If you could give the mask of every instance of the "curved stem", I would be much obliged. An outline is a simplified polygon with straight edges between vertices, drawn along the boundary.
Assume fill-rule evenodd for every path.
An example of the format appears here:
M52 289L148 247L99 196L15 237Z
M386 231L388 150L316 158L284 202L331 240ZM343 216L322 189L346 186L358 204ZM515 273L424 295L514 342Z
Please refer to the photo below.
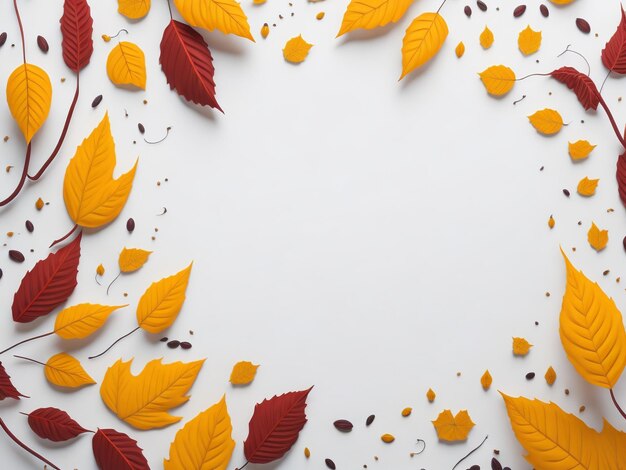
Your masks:
M72 234L78 227L78 225L76 223L69 232L65 235L59 239L56 240L48 247L51 248L59 243L63 242L65 240L72 235Z
M8 204L15 199L22 189L26 180L31 154L31 143L29 143L27 147L26 152L23 171L19 182L12 194L5 199L0 202L0 207L4 206Z
M607 80L609 77L611 73L611 71L609 70L605 77L599 90L599 93L603 93L602 92Z
M246 461L243 466L237 468L236 470L242 470L247 466L249 462L247 461Z
M589 77L591 68L589 63L585 56L578 52L574 50L570 49L571 45L570 43L562 53L557 56L557 58L559 58L567 52L570 52L575 54L581 57L585 62L587 66L588 70L587 77L588 75Z
M88 357L88 359L94 359L99 357L103 355L116 345L119 342L129 336L141 328L139 327L138 327L133 330L117 339L116 341L112 343L109 347L99 354L92 356Z
M613 389L610 389L610 394L613 402L615 406L623 418L626 419L626 412L621 408L616 399Z
M168 9L169 9L170 20L173 21L172 9L171 8L170 0L167 0Z
M436 13L439 14L439 13L445 4L446 4L447 0L443 0L443 1L439 7Z
M488 438L488 435L486 435L482 442L476 447L473 449L455 464L452 468L452 470L453 470L462 462L479 449L485 442Z
M13 3L14 5L14 9L18 23L19 28L20 32L22 47L22 51L23 63L26 64L26 56L25 43L24 30L20 15L19 10L17 3L17 0L14 0Z
M520 78L516 78L515 81L521 81L531 77L539 76L543 77L547 76L551 76L551 74L549 73L533 73Z
M41 365L45 367L47 365L43 363L34 359L18 355L14 355L13 357L21 359L35 363Z
M118 279L121 274L121 271L111 282L108 286L106 292L108 296L110 288L114 282Z
M619 129L614 118L614 117L605 101L602 96L598 92L597 96L601 105L605 111L616 135L623 148L626 149L626 142Z
M44 457L20 441L9 429L0 417L0 426L9 437L17 444L22 448L52 468L56 470L60 470L60 468L55 465Z
M55 333L53 331L47 333L29 338L21 341L1 351L0 350L0 355L1 355L9 351L18 346L31 341L49 336Z

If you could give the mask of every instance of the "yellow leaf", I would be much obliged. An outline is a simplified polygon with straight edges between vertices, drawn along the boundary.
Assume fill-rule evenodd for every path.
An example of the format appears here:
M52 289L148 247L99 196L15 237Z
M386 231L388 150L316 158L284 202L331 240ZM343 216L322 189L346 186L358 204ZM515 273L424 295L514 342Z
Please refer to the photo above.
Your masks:
M254 42L250 29L247 18L239 3L234 0L174 0L174 3L184 19L192 26L199 27L212 31L216 29L226 34L234 34L241 37L249 39Z
M591 246L597 251L603 250L606 246L608 242L608 230L600 230L593 222L588 232L588 241Z
M481 384L484 390L487 391L491 387L492 383L492 377L488 370L487 369L483 375L482 374L481 380Z
M27 143L30 143L33 137L42 126L47 118L50 110L52 97L52 88L50 80L46 72L39 67L32 64L22 64L16 68L8 78L6 89L7 102L11 113L21 130Z
M118 259L119 267L121 272L126 273L133 272L141 268L147 261L149 256L153 252L140 249L132 248L128 249L124 247L119 256L119 261Z
M626 433L616 430L608 421L604 420L604 425L600 437L606 449L607 447L607 456L609 461L613 462L617 465L610 468L614 468L617 470L622 470L626 469Z
M430 403L434 402L434 401L436 397L436 393L431 389L433 388L429 388L426 394L426 396L428 400Z
M128 42L122 41L110 51L107 61L106 67L109 78L115 85L131 85L139 88L145 90L147 75L146 77L145 57L143 51L135 44Z
M530 349L533 345L529 343L526 339L518 337L513 337L513 341L512 346L514 356L524 356L529 353Z
M591 384L611 389L617 382L626 364L626 331L623 324L622 317L613 300L607 296L597 284L590 281L582 272L577 270L563 253L567 274L567 282L560 315L560 337L567 356L578 372Z
M390 23L394 23L401 19L414 0L351 0L344 14L338 37L348 32L358 29L365 29L370 30L375 28L384 26Z
M560 5L566 5L571 3L575 0L550 0L553 4Z
M443 45L448 34L448 27L442 16L438 13L426 12L415 18L406 30L403 40L402 53L402 72L400 80L410 72L430 61L439 51Z
M235 364L231 373L230 380L231 384L236 385L246 385L250 383L254 380L259 365L255 365L250 362L246 361L242 361Z
M582 196L589 197L594 195L599 181L599 179L590 179L586 177L581 179L577 187L577 192Z
M570 157L575 161L580 160L587 158L596 146L591 144L585 140L580 140L573 143L569 141L568 149Z
M479 74L480 78L488 93L494 96L502 96L508 93L513 87L516 80L516 76L512 69L503 65L498 65L489 67Z
M112 306L108 306L85 303L79 304L65 309L58 313L55 323L54 332L63 339L81 339L87 337L97 331L107 320L112 313L116 310L127 306L128 305Z
M551 214L548 221L548 225L550 229L553 229L555 225L555 220Z
M551 365L547 370L544 376L545 379L548 385L552 385L555 383L557 376L556 372Z
M186 394L194 383L205 360L188 363L176 362L169 364L162 364L161 359L157 359L150 361L139 375L132 375L131 370L132 359L127 362L119 360L107 370L100 389L101 396L107 407L121 419L133 427L145 430L164 427L180 421L181 417L172 416L168 411L185 403L190 399Z
M542 33L539 31L535 31L529 26L519 33L518 40L518 46L520 51L526 56L530 55L537 52L541 46L542 38Z
M385 443L389 444L393 442L394 442L395 438L393 435L386 433L388 434L385 434L381 435L381 440Z
M538 111L528 117L530 122L539 133L546 135L553 135L559 132L563 126L563 121L561 115L556 110L548 109L544 109L539 111Z
M103 265L101 264L99 264L96 269L96 274L99 276L103 276L105 272L105 269Z
M484 49L489 49L493 44L494 40L494 36L492 31L487 27L485 27L479 38L480 42L480 44L483 48Z
M463 42L461 40L461 43L460 41L455 49L455 53L457 57L457 58L461 58L464 55L465 51L465 46Z
M82 142L68 166L65 175L63 193L66 207L70 216L76 224L84 227L93 228L99 227L112 221L118 216L125 204L131 190L137 164L128 172L122 175L117 179L113 179L113 172L116 162L114 142L111 133L109 120L107 114L96 129Z
M309 51L313 45L308 43L299 35L288 40L283 50L283 55L285 60L292 63L300 63L304 61L308 55Z
M170 447L169 460L164 460L164 470L226 470L235 446L235 441L231 438L232 426L224 395L219 402L198 415L178 431Z
M79 361L67 353L60 353L51 357L45 365L44 371L46 379L51 383L60 387L73 388L79 388L86 385L90 385L96 383L87 373L83 368Z
M401 414L403 417L407 417L411 415L412 413L412 409L411 407L407 407L402 410Z
M145 17L148 13L150 9L151 5L151 0L118 0L118 12L124 16L130 19L136 20Z
M139 301L136 313L139 326L146 331L153 333L158 333L171 326L176 319L183 305L190 274L193 262L188 267L174 275L160 280L152 284L145 292Z
M474 425L467 411L463 410L459 411L454 417L449 409L441 412L436 420L432 422L437 432L439 440L451 442L465 441Z

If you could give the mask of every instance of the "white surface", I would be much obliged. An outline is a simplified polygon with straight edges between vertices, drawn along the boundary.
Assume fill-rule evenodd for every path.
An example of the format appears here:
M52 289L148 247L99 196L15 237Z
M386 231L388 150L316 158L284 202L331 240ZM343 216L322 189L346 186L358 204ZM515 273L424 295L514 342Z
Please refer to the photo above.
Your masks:
M623 307L626 299L615 277L624 276L621 238L626 232L626 216L617 195L613 166L620 149L604 115L586 115L566 87L543 77L520 82L502 101L488 98L476 74L491 64L507 63L521 76L570 64L586 70L577 55L556 56L570 43L589 58L596 82L605 76L598 54L619 20L619 1L580 1L543 19L534 0L521 20L513 20L511 3L490 1L487 14L476 10L470 21L463 14L463 3L450 1L442 10L452 32L439 56L428 66L399 83L403 31L415 15L438 8L432 0L416 2L398 25L334 40L347 1L312 4L272 0L260 8L244 3L257 44L217 33L205 34L214 55L218 99L226 114L191 108L168 89L158 65L158 45L168 17L165 2L155 2L146 20L132 25L116 13L116 1L90 1L95 22L95 54L82 76L82 95L63 152L39 184L29 186L15 203L0 213L0 232L17 231L0 253L2 314L1 345L52 329L52 316L26 328L13 326L10 302L23 274L48 253L47 245L70 228L61 193L64 170L76 147L109 110L117 145L118 175L140 157L133 193L119 219L102 231L84 236L78 287L68 302L131 303L90 341L71 345L49 337L14 351L43 361L61 349L74 353L98 382L115 359L135 357L136 373L152 358L163 357L168 361L208 358L186 404L173 412L187 420L226 394L237 444L230 468L244 463L242 448L254 404L267 396L314 385L307 410L309 421L281 469L322 469L328 456L342 469L448 469L488 433L489 442L466 463L487 466L496 447L502 463L516 469L526 468L497 391L555 401L571 413L586 404L585 421L598 428L604 415L623 429L606 392L583 383L566 360L558 336L558 316L565 278L559 245ZM111 427L136 437L153 467L158 469L179 426L148 432L133 430L107 411L95 386L73 393L60 392L46 384L41 367L6 356L1 358L18 388L32 399L0 405L1 416L17 434L63 468L94 469L89 435L61 448L38 440L27 428L23 413L44 405L64 408L86 428ZM54 83L53 113L34 144L34 168L44 160L58 136L73 90L73 77L60 58L61 2L21 1L30 61L47 68ZM171 351L148 334L136 333L99 360L86 359L135 326L134 306L148 284L183 268L191 260L195 261L185 307L167 337L193 341L192 351ZM146 93L115 89L105 75L106 54L114 46L98 39L125 26L146 54L149 80ZM438 445L431 421L444 409L468 409L476 425L466 445ZM123 246L154 250L148 264L137 273L119 278L108 298L93 278L98 263L106 266L105 285L115 276L117 255ZM0 83L20 61L18 36L10 2L0 4L0 30L9 31L9 41L0 51ZM3 99L0 105L0 134L12 137L0 146L0 166L22 164L24 146ZM529 125L525 116L545 107L556 107L570 124L554 139L541 138ZM316 45L300 67L284 63L281 50L287 38L300 34ZM231 366L240 359L262 364L253 385L233 390L227 382ZM516 46L517 33L528 24L543 31L544 45L537 55L523 59ZM6 468L28 468L39 464L3 437L0 450ZM574 165L567 155L567 140L588 139L599 146L588 161ZM591 219L610 232L609 246L598 255L585 242ZM625 81L610 79L604 93L623 124L625 105L616 103ZM576 195L576 183L584 176L601 178L597 195L587 200ZM526 336L535 346L527 359L511 357L511 336ZM159 139L166 125L174 128L166 143L154 146L138 142L137 121L146 125L148 139ZM497 39L490 51L481 50L477 36L487 24ZM573 23L577 16L586 17L599 37L581 35ZM356 423L352 434L338 434L330 423L341 417ZM19 266L6 260L9 247L27 252L27 262ZM484 393L478 379L487 367L495 378L492 390ZM0 175L2 195L14 186L19 171ZM557 369L558 381L550 390L542 377L549 364ZM36 34L46 35L52 49L46 57L36 48ZM410 460L417 437L428 441L426 452ZM266 41L257 33L265 21L277 24ZM466 55L458 61L452 52L459 39L467 45ZM127 235L124 223L131 215L138 222L135 234ZM398 437L394 445L383 445L378 437L387 431ZM436 403L428 404L424 395L430 386L438 393ZM33 207L39 195L51 204L39 213ZM24 219L35 222L35 234L24 233ZM105 99L96 111L89 104L101 92ZM371 412L378 416L369 430L362 423ZM409 419L399 417L405 405L415 408ZM557 219L554 231L546 228L550 213ZM302 447L311 447L312 459L304 461ZM624 381L615 389L626 403ZM525 381L527 371L537 372L535 381ZM529 97L514 107L511 102L523 94ZM319 10L327 13L322 22L313 18ZM560 191L566 186L573 194L568 200ZM155 217L166 206L167 216Z

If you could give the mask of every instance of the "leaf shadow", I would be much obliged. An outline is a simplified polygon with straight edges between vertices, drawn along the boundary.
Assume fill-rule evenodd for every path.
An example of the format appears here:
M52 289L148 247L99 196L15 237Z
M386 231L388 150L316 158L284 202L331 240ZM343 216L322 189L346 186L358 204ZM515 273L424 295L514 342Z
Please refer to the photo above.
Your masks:
M438 59L435 57L418 69L411 72L402 79L402 83L401 85L402 89L408 88L413 82L417 80L431 68L433 63Z
M48 439L38 438L37 439L38 446L48 449L52 450L57 449L62 449L70 445L71 445L77 441L82 437L91 433L89 432L81 434L80 435L66 441L58 442L52 441Z
M386 26L369 30L360 29L349 32L340 37L341 39L340 46L347 44L351 42L360 41L367 41L374 40L387 35L393 30L394 30L399 23L390 23L386 25Z
M246 49L242 46L242 41L249 41L248 39L237 37L239 36L220 34L212 34L203 30L197 30L202 36L207 43L211 51L217 51L228 54L238 56L244 55Z

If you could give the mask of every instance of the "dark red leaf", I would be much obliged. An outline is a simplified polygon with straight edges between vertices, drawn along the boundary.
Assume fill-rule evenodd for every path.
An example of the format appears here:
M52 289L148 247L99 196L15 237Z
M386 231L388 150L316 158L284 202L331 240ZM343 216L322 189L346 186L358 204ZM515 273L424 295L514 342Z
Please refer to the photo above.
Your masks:
M63 58L67 66L73 71L77 73L89 63L93 50L93 20L90 12L90 8L86 0L64 0L64 11L60 21L63 40L62 41Z
M619 195L622 202L626 207L626 153L625 153L618 157L617 164L617 170L616 174L618 185Z
M100 470L149 470L149 466L147 461L136 441L131 438L127 435L116 431L112 429L98 429L93 438L92 444L94 456L97 464Z
M626 15L622 7L621 16L621 20L615 33L607 43L602 52L602 61L606 68L611 71L620 74L626 74Z
M170 88L175 90L186 99L200 105L207 105L222 111L215 98L214 67L212 61L212 56L207 44L199 33L189 26L176 20L171 20L164 32L160 46L161 51L160 62Z
M571 67L563 67L551 72L551 76L558 81L564 84L575 93L579 101L586 110L592 109L596 110L599 103L599 93L595 84L588 76Z
M22 397L29 398L19 392L13 385L10 379L10 377L7 373L1 362L0 363L0 402L6 398L11 398L19 400L21 396Z
M14 296L12 308L13 320L20 323L26 323L48 314L67 299L72 293L77 283L77 276L80 253L81 233L70 243L56 252L49 255L46 259L39 261L31 271L27 272Z
M64 411L51 407L46 408L40 408L28 414L28 422L33 432L41 438L50 440L56 442L62 442L76 437L81 434L89 431L81 426Z
M299 433L307 421L305 410L307 397L312 388L297 392L291 392L266 400L255 406L254 412L249 424L249 433L244 445L244 453L247 460L252 463L268 463L281 458L297 441Z

